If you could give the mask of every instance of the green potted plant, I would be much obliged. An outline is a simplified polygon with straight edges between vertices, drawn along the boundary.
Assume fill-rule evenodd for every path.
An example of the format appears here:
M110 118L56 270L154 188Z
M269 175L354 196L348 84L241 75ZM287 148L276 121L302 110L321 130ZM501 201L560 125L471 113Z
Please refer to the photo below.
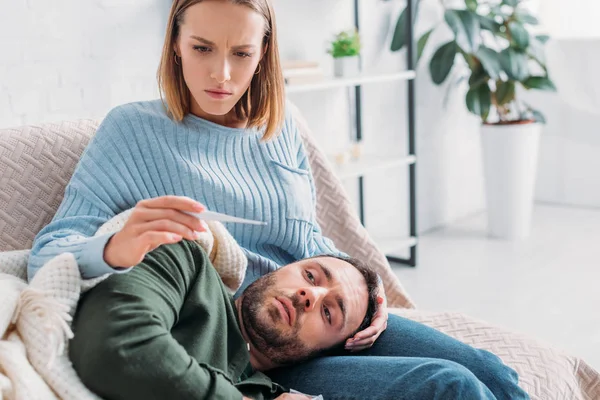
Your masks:
M360 61L359 56L361 48L360 35L355 29L354 31L344 31L337 34L331 43L328 52L334 59L334 75L337 77L347 77L357 75L360 71Z
M448 8L443 0L439 0L444 10L444 19L420 36L417 45L417 60L420 59L433 31L443 24L447 25L453 33L452 39L438 47L429 61L429 72L434 83L440 85L447 79L458 60L464 61L464 80L468 80L468 89L465 99L467 109L481 119L484 169L485 173L489 232L493 236L512 239L523 238L529 234L541 127L545 120L541 112L521 100L522 91L532 89L555 91L555 86L548 74L543 48L549 38L545 35L534 35L531 28L539 23L537 18L528 11L521 0L464 0L464 8ZM406 9L401 13L396 25L391 46L392 51L400 50L406 43L407 14Z

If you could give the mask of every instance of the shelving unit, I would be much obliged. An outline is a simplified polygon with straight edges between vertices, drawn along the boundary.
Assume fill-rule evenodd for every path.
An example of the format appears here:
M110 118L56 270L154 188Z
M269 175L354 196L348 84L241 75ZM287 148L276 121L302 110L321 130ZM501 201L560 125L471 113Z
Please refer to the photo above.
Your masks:
M340 78L325 78L319 81L305 84L286 85L286 92L290 94L323 90L346 87L350 89L354 88L354 98L356 137L357 142L362 141L362 119L361 86L365 84L373 84L403 80L407 81L408 91L407 97L408 103L407 109L408 123L407 130L408 154L374 155L364 154L357 160L341 165L337 165L333 162L336 174L342 179L358 179L359 201L359 212L361 223L366 226L364 212L364 179L365 175L382 169L403 166L407 166L409 178L409 237L374 237L375 242L390 261L402 263L414 267L417 261L417 248L418 242L416 226L416 165L417 159L415 151L415 89L414 84L416 59L412 16L414 15L416 0L408 0L406 12L407 16L407 70L388 74L362 74L356 77ZM359 30L359 0L354 0L354 21L356 29ZM411 250L409 258L396 257L393 253L407 249Z
M287 86L286 93L296 93L313 91L344 87L350 87L370 83L415 79L415 72L411 70L389 74L367 75L360 75L356 77L346 78L325 78L321 81L308 84L292 84Z
M342 165L336 165L333 159L335 173L342 179L359 178L369 173L383 169L406 165L407 166L416 163L416 156L399 156L375 154L366 154L361 156L361 158L355 161L350 161Z
M410 237L379 237L375 236L374 239L378 246L384 254L388 254L392 252L398 251L398 249L404 249L416 246L418 243L418 239L412 236Z

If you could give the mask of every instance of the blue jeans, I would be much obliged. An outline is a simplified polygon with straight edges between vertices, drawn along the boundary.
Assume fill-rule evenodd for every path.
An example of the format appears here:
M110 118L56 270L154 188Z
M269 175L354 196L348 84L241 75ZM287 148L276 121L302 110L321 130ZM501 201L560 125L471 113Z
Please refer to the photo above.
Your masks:
M269 371L268 375L276 382L304 393L322 394L325 400L338 399L370 399L419 400L442 399L479 400L487 399L510 400L530 399L528 395L518 386L518 375L495 355L487 351L474 348L423 324L395 315L390 315L387 328L370 349L349 355L318 358L303 364Z

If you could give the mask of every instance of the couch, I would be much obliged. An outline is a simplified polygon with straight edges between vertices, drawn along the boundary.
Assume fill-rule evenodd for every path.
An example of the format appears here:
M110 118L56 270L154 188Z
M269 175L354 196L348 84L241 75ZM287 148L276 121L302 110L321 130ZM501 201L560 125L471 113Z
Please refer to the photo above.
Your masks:
M418 309L390 267L386 258L360 223L339 179L335 176L327 159L312 138L309 127L298 110L293 110L308 153L317 191L317 218L325 234L332 239L340 250L369 262L383 278L391 312L428 325L473 346L491 351L519 373L521 387L528 392L532 399L549 400L553 399L584 400L600 399L600 375L583 360L537 340L459 313ZM62 199L65 187L87 143L94 134L99 122L92 120L76 120L57 123L25 126L0 130L0 272L9 272L3 269L3 260L11 260L11 273L23 275L29 249L37 232L50 221ZM15 260L20 260L20 266L15 267Z

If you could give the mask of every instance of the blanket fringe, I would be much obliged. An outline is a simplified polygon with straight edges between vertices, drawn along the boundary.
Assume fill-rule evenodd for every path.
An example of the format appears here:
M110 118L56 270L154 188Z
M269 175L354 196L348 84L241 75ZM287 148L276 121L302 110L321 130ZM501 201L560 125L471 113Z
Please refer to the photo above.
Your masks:
M47 367L51 368L57 357L63 354L65 348L65 344L68 340L72 339L74 335L69 325L72 320L70 313L69 315L70 308L65 300L53 298L50 292L28 287L21 292L20 298L12 318L12 322L16 323L21 313L26 310L36 315L41 321L43 330L46 332L49 342L50 355Z

